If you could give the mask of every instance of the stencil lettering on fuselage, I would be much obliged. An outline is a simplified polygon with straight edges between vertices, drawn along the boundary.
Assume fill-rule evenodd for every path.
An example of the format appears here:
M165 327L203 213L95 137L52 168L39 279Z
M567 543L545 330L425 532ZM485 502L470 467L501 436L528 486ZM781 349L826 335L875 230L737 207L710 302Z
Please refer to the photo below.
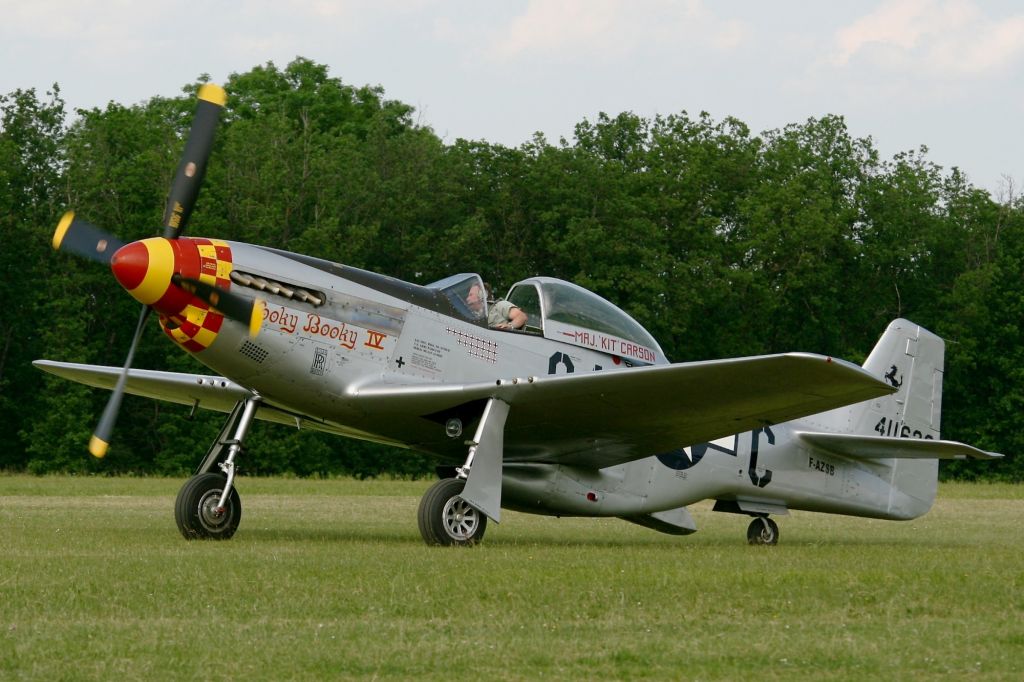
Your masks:
M432 340L413 338L412 351L406 362L408 367L407 371L428 376L436 376L442 372L442 366L451 351L449 347ZM403 369L405 364L398 368Z

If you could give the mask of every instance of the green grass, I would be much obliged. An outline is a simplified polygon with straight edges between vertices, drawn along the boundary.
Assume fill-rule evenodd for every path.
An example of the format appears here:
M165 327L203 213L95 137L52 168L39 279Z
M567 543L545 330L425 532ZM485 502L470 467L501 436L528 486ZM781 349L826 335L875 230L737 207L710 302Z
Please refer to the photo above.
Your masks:
M899 523L800 513L779 519L782 543L773 549L745 545L745 517L712 513L705 503L692 510L701 532L678 539L615 520L554 519L507 512L501 526L491 525L484 545L470 549L425 547L414 522L419 498L430 482L325 480L239 479L244 512L240 531L228 542L187 542L177 534L172 504L181 480L0 476L0 679L473 679L1021 679L1024 674L1024 487L944 483L935 510L918 521Z

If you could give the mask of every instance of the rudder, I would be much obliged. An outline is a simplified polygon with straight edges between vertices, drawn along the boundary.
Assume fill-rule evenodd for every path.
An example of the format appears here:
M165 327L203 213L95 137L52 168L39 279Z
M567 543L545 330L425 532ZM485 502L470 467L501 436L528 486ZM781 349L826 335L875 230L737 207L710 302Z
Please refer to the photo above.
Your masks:
M898 389L895 393L821 414L808 419L829 431L840 433L894 437L936 439L940 438L942 381L944 369L944 343L941 338L920 326L902 318L890 323L864 363L863 368Z
M898 389L896 393L831 411L811 420L831 432L893 438L912 438L934 440L940 439L942 391L944 368L944 340L919 325L904 319L896 319L890 323L863 365L864 369L881 378ZM938 460L929 459L889 459L876 462L888 470L887 477L892 488L913 498L924 506L920 514L932 505L937 489Z

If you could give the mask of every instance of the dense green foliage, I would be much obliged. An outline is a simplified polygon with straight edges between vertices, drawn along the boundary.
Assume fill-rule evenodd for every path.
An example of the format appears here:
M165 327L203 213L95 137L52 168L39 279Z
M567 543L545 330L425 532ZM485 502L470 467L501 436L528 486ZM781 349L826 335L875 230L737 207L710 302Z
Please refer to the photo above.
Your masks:
M448 144L414 120L411 106L385 99L382 88L348 86L313 61L298 59L282 70L271 63L228 79L229 104L189 233L273 245L424 283L460 271L480 271L500 289L523 277L542 273L575 281L616 302L651 330L674 361L806 349L860 362L891 318L906 316L947 338L943 435L1011 455L998 464L945 467L951 475L1024 478L1024 460L1013 456L1024 444L1024 350L1019 332L1024 315L1024 203L1012 194L998 199L930 161L924 148L881 159L870 138L852 138L841 116L828 116L755 135L739 120L680 114L648 119L627 113L579 122L572 139L551 143L540 135L516 148L460 139ZM128 397L107 461L90 461L83 448L107 394L42 375L29 364L36 357L119 365L137 319L137 306L102 268L51 252L49 242L57 218L69 207L127 240L154 235L190 119L197 82L180 97L66 113L57 88L43 100L31 89L0 98L0 282L6 312L0 319L0 432L6 436L0 467L16 470L139 471L175 474L195 466L219 426L219 418ZM247 470L265 473L419 473L430 469L426 459L357 442L261 424L248 442ZM197 371L199 364L162 339L154 322L145 335L135 366Z

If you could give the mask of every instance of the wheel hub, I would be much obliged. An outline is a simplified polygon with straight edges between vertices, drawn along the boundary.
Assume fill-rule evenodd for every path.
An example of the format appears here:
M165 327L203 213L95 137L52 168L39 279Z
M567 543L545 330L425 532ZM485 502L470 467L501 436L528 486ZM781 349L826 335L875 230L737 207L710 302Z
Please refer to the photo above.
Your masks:
M472 539L480 521L479 512L468 504L461 497L453 497L446 502L443 510L444 528L448 535L458 541L463 542Z
M226 509L219 507L219 502L222 490L218 489L214 489L206 492L201 498L199 503L198 516L200 521L204 527L210 530L217 530L225 523L228 517Z

